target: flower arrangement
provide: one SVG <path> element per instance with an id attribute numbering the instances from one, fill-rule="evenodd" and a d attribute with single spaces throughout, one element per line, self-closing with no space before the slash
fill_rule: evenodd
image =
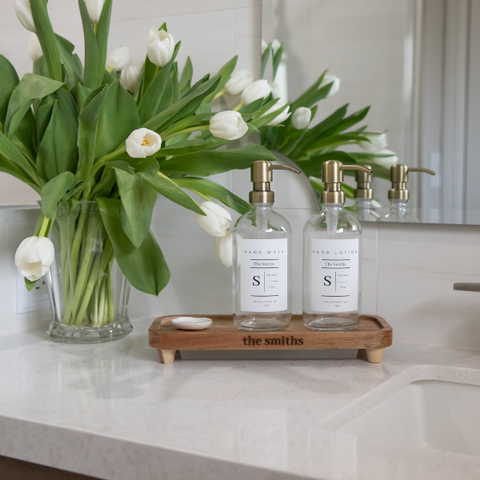
<path id="1" fill-rule="evenodd" d="M 206 75 L 194 84 L 192 63 L 188 57 L 181 74 L 176 59 L 180 46 L 164 25 L 148 32 L 146 58 L 141 66 L 134 66 L 128 48 L 120 47 L 107 54 L 112 0 L 78 0 L 85 41 L 85 57 L 83 65 L 69 41 L 54 32 L 47 10 L 47 0 L 15 0 L 15 9 L 21 24 L 33 33 L 28 50 L 34 62 L 33 72 L 20 78 L 6 57 L 0 56 L 0 171 L 7 172 L 32 187 L 41 197 L 41 213 L 33 236 L 20 245 L 15 260 L 29 290 L 45 274 L 56 256 L 48 236 L 52 228 L 61 250 L 62 283 L 59 287 L 66 304 L 60 315 L 65 325 L 107 325 L 115 320 L 110 273 L 114 257 L 130 284 L 144 292 L 156 295 L 168 284 L 170 273 L 160 247 L 150 230 L 153 209 L 158 193 L 196 214 L 204 225 L 219 214 L 224 223 L 210 233 L 217 237 L 228 237 L 223 209 L 212 200 L 217 200 L 241 213 L 248 210 L 248 204 L 220 185 L 203 177 L 249 166 L 255 159 L 276 160 L 270 151 L 257 144 L 226 150 L 217 148 L 264 126 L 275 117 L 260 101 L 241 110 L 212 113 L 210 102 L 227 88 L 241 87 L 246 81 L 234 74 L 236 56 L 214 76 Z M 207 201 L 200 206 L 186 191 L 197 194 Z M 91 216 L 92 204 L 98 212 Z"/>

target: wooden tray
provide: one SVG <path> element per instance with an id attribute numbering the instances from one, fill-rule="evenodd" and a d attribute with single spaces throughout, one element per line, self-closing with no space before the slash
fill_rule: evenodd
<path id="1" fill-rule="evenodd" d="M 210 318 L 214 321 L 208 329 L 196 331 L 177 330 L 170 320 L 180 315 L 159 317 L 155 320 L 149 329 L 149 345 L 157 349 L 161 364 L 172 364 L 177 350 L 306 350 L 329 349 L 360 349 L 359 356 L 365 354 L 369 362 L 378 363 L 382 361 L 384 349 L 392 344 L 392 328 L 382 317 L 370 315 L 361 315 L 359 327 L 354 330 L 342 332 L 320 332 L 307 329 L 303 324 L 302 315 L 293 315 L 291 325 L 285 330 L 273 332 L 249 332 L 241 331 L 235 328 L 232 315 L 191 315 Z"/>

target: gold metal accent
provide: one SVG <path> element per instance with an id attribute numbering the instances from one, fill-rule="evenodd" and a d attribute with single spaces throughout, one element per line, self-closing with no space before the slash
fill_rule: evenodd
<path id="1" fill-rule="evenodd" d="M 391 166 L 390 173 L 390 179 L 392 183 L 392 187 L 388 193 L 388 198 L 391 200 L 402 200 L 407 201 L 409 198 L 409 192 L 406 186 L 408 179 L 408 172 L 420 172 L 427 173 L 431 175 L 435 175 L 435 171 L 425 168 L 409 167 L 403 164 L 396 164 Z"/>
<path id="2" fill-rule="evenodd" d="M 325 190 L 321 194 L 321 204 L 341 204 L 345 203 L 345 194 L 341 188 L 341 184 L 343 181 L 343 170 L 352 170 L 371 174 L 371 169 L 369 166 L 349 165 L 343 165 L 340 161 L 334 160 L 330 160 L 322 163 L 322 180 L 325 186 Z"/>
<path id="3" fill-rule="evenodd" d="M 372 172 L 358 171 L 356 173 L 357 188 L 354 194 L 355 198 L 366 199 L 373 199 L 373 189 L 371 188 Z"/>
<path id="4" fill-rule="evenodd" d="M 270 184 L 272 181 L 272 170 L 286 170 L 297 174 L 301 174 L 301 170 L 295 168 L 287 165 L 279 165 L 273 164 L 268 161 L 260 160 L 252 163 L 251 168 L 251 180 L 254 184 L 253 190 L 249 194 L 249 200 L 251 204 L 274 204 L 274 192 L 270 190 Z"/>

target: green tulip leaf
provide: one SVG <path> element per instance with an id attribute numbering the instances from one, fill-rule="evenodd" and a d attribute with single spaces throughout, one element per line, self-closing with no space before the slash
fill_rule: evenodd
<path id="1" fill-rule="evenodd" d="M 55 218 L 58 204 L 76 181 L 74 175 L 70 172 L 65 172 L 58 175 L 47 183 L 42 187 L 41 198 L 42 200 L 41 205 L 42 211 L 46 217 L 51 219 Z"/>
<path id="2" fill-rule="evenodd" d="M 80 59 L 77 55 L 73 53 L 74 49 L 74 45 L 66 39 L 60 36 L 61 35 L 56 35 L 57 44 L 60 56 L 61 62 L 65 68 L 67 75 L 74 84 L 83 83 L 83 66 Z"/>
<path id="3" fill-rule="evenodd" d="M 170 273 L 162 252 L 151 231 L 147 235 L 141 246 L 136 248 L 123 231 L 121 219 L 122 213 L 122 204 L 120 200 L 103 198 L 96 198 L 105 227 L 112 244 L 116 261 L 129 282 L 137 289 L 145 293 L 156 295 L 169 283 Z"/>
<path id="4" fill-rule="evenodd" d="M 156 191 L 150 187 L 144 178 L 140 173 L 133 175 L 116 168 L 115 172 L 122 205 L 121 221 L 124 232 L 136 248 L 140 247 L 147 235 L 149 231 L 157 195 Z"/>
<path id="5" fill-rule="evenodd" d="M 5 123 L 6 116 L 8 104 L 11 96 L 15 88 L 19 84 L 19 79 L 16 71 L 12 64 L 2 55 L 0 55 L 0 122 Z"/>
<path id="6" fill-rule="evenodd" d="M 248 145 L 240 148 L 222 151 L 201 151 L 175 157 L 172 159 L 162 162 L 161 168 L 164 173 L 176 173 L 203 177 L 226 172 L 235 169 L 245 169 L 250 167 L 253 161 L 260 160 L 276 161 L 277 159 L 272 153 L 265 148 L 259 145 Z"/>
<path id="7" fill-rule="evenodd" d="M 261 69 L 261 78 L 263 78 L 265 71 L 272 49 L 272 43 L 270 42 L 265 50 L 262 54 Z"/>
<path id="8" fill-rule="evenodd" d="M 107 57 L 107 53 L 108 37 L 109 33 L 111 16 L 112 4 L 112 0 L 105 0 L 103 6 L 98 24 L 97 33 L 96 37 L 97 37 L 98 52 L 99 54 L 98 74 L 101 79 L 105 71 L 105 66 Z"/>
<path id="9" fill-rule="evenodd" d="M 148 180 L 147 183 L 155 190 L 170 200 L 186 208 L 202 215 L 205 213 L 200 208 L 195 200 L 191 197 L 171 179 L 159 171 L 156 176 Z"/>
<path id="10" fill-rule="evenodd" d="M 187 189 L 195 193 L 200 193 L 216 199 L 233 209 L 241 214 L 248 212 L 251 208 L 250 204 L 234 194 L 224 187 L 214 182 L 207 179 L 194 177 L 184 177 L 172 179 L 179 186 Z"/>
<path id="11" fill-rule="evenodd" d="M 6 136 L 0 132 L 0 154 L 11 162 L 17 166 L 30 178 L 32 183 L 39 185 L 38 178 L 35 170 L 31 163 L 27 159 L 13 142 Z"/>
<path id="12" fill-rule="evenodd" d="M 221 76 L 221 79 L 217 86 L 215 90 L 206 97 L 203 101 L 203 103 L 209 103 L 215 98 L 216 94 L 220 92 L 230 78 L 235 68 L 237 62 L 238 56 L 235 56 L 225 64 L 219 71 L 217 75 Z"/>
<path id="13" fill-rule="evenodd" d="M 179 86 L 179 92 L 180 98 L 188 91 L 191 86 L 191 82 L 193 74 L 193 68 L 191 60 L 189 56 L 188 56 L 185 63 L 180 79 Z"/>
<path id="14" fill-rule="evenodd" d="M 273 79 L 275 82 L 276 75 L 278 68 L 279 64 L 280 64 L 284 49 L 284 45 L 282 42 L 280 46 L 277 50 L 273 55 L 272 59 L 273 73 Z"/>
<path id="15" fill-rule="evenodd" d="M 25 74 L 13 92 L 9 103 L 6 117 L 5 128 L 8 137 L 11 138 L 25 115 L 30 108 L 34 100 L 41 100 L 45 97 L 55 92 L 66 85 L 64 84 L 39 75 L 29 74 Z"/>

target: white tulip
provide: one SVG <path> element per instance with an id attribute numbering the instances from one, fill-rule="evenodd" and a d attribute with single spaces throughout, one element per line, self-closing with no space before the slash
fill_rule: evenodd
<path id="1" fill-rule="evenodd" d="M 251 73 L 247 70 L 240 70 L 233 73 L 230 78 L 225 85 L 225 94 L 232 96 L 242 93 L 245 88 L 253 82 L 254 78 Z"/>
<path id="2" fill-rule="evenodd" d="M 172 35 L 163 30 L 159 31 L 153 27 L 148 34 L 147 43 L 147 55 L 150 61 L 157 66 L 162 67 L 166 65 L 170 60 L 174 51 L 175 45 L 174 39 Z"/>
<path id="3" fill-rule="evenodd" d="M 103 8 L 105 1 L 106 0 L 85 0 L 86 7 L 91 21 L 94 24 L 98 24 Z"/>
<path id="4" fill-rule="evenodd" d="M 36 29 L 33 20 L 31 8 L 29 0 L 15 0 L 15 11 L 18 19 L 24 28 L 30 31 L 35 33 Z"/>
<path id="5" fill-rule="evenodd" d="M 280 86 L 277 82 L 271 82 L 269 84 L 272 90 L 271 91 L 273 98 L 279 98 L 281 97 Z"/>
<path id="6" fill-rule="evenodd" d="M 206 213 L 206 215 L 201 215 L 196 213 L 196 217 L 199 224 L 207 233 L 216 237 L 221 237 L 225 236 L 229 227 L 229 223 L 231 220 L 231 216 L 227 210 L 212 201 L 206 201 L 199 205 L 200 209 Z"/>
<path id="7" fill-rule="evenodd" d="M 17 250 L 15 256 L 15 264 L 18 268 L 19 273 L 31 281 L 35 281 L 39 279 L 47 273 L 54 259 L 55 249 L 52 241 L 45 237 L 31 236 L 22 241 Z"/>
<path id="8" fill-rule="evenodd" d="M 160 150 L 162 142 L 160 135 L 153 131 L 145 128 L 141 128 L 133 131 L 126 140 L 126 150 L 129 156 L 133 158 L 145 158 L 156 153 L 156 152 Z"/>
<path id="9" fill-rule="evenodd" d="M 267 80 L 261 79 L 253 82 L 244 89 L 242 93 L 241 100 L 241 104 L 246 105 L 251 103 L 260 98 L 265 98 L 271 93 L 272 89 Z"/>
<path id="10" fill-rule="evenodd" d="M 132 63 L 132 57 L 130 51 L 128 47 L 123 46 L 117 48 L 110 53 L 107 58 L 106 62 L 106 66 L 109 71 L 118 71 L 122 70 L 127 67 Z"/>
<path id="11" fill-rule="evenodd" d="M 301 130 L 307 128 L 310 123 L 312 115 L 311 109 L 304 107 L 300 107 L 292 114 L 292 123 L 295 129 Z"/>
<path id="12" fill-rule="evenodd" d="M 390 150 L 386 149 L 383 149 L 376 152 L 375 153 L 377 154 L 390 155 L 387 157 L 376 158 L 372 159 L 375 163 L 384 167 L 389 168 L 393 165 L 397 163 L 398 163 L 398 157 L 396 153 Z"/>
<path id="13" fill-rule="evenodd" d="M 262 38 L 261 43 L 261 50 L 262 56 L 263 54 L 266 50 L 268 48 L 268 44 L 265 40 L 265 39 Z"/>
<path id="14" fill-rule="evenodd" d="M 321 88 L 327 85 L 328 84 L 333 83 L 333 84 L 327 96 L 329 97 L 334 95 L 339 91 L 340 87 L 340 79 L 334 75 L 325 75 L 323 80 L 319 88 Z"/>
<path id="15" fill-rule="evenodd" d="M 140 75 L 142 70 L 140 66 L 131 65 L 122 70 L 121 74 L 120 81 L 123 87 L 127 90 L 131 92 L 135 92 Z"/>
<path id="16" fill-rule="evenodd" d="M 291 115 L 290 111 L 290 107 L 288 107 L 276 116 L 274 119 L 270 121 L 267 125 L 271 126 L 276 125 L 283 122 L 284 121 Z M 279 101 L 277 103 L 262 115 L 262 117 L 270 114 L 278 110 L 283 107 L 286 103 L 287 102 L 283 102 Z"/>
<path id="17" fill-rule="evenodd" d="M 278 50 L 281 46 L 281 42 L 278 39 L 274 39 L 272 43 L 272 50 L 273 54 L 276 54 Z"/>
<path id="18" fill-rule="evenodd" d="M 234 111 L 224 111 L 214 115 L 210 120 L 209 127 L 211 134 L 218 138 L 229 140 L 234 140 L 242 137 L 248 132 L 248 126 L 243 119 L 241 113 Z"/>
<path id="19" fill-rule="evenodd" d="M 233 249 L 232 247 L 233 241 L 231 232 L 228 230 L 224 236 L 218 236 L 214 238 L 214 249 L 217 260 L 226 267 L 228 268 L 232 266 L 232 253 Z"/>
<path id="20" fill-rule="evenodd" d="M 43 55 L 42 49 L 39 41 L 37 36 L 34 32 L 30 37 L 28 44 L 28 53 L 33 62 L 34 62 Z"/>
<path id="21" fill-rule="evenodd" d="M 386 134 L 381 132 L 373 132 L 375 133 L 364 134 L 363 136 L 367 138 L 371 142 L 365 141 L 359 141 L 358 143 L 360 147 L 364 150 L 369 153 L 374 153 L 380 150 L 385 149 L 388 143 Z"/>

